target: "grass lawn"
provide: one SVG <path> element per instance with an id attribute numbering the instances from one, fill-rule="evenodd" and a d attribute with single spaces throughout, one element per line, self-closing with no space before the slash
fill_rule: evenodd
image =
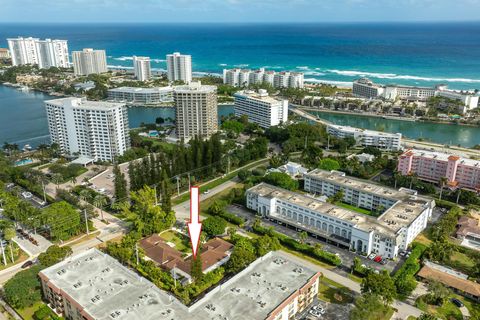
<path id="1" fill-rule="evenodd" d="M 44 305 L 44 304 L 41 300 L 30 307 L 23 309 L 16 309 L 16 310 L 20 315 L 23 319 L 33 319 L 33 315 L 38 309 Z"/>
<path id="2" fill-rule="evenodd" d="M 358 283 L 361 283 L 362 282 L 362 278 L 352 274 L 348 274 L 348 276 L 347 277 L 352 280 Z"/>
<path id="3" fill-rule="evenodd" d="M 410 316 L 406 319 L 409 320 L 416 320 L 417 318 L 413 316 Z"/>
<path id="4" fill-rule="evenodd" d="M 338 304 L 345 304 L 353 302 L 353 296 L 351 290 L 327 278 L 321 278 L 319 284 L 319 291 L 318 298 L 323 301 Z"/>
<path id="5" fill-rule="evenodd" d="M 429 239 L 425 233 L 425 231 L 421 233 L 415 238 L 415 241 L 425 245 L 428 246 L 430 245 L 432 241 Z"/>
<path id="6" fill-rule="evenodd" d="M 450 258 L 452 262 L 456 262 L 466 267 L 467 268 L 473 268 L 475 265 L 475 261 L 463 253 L 456 251 L 454 251 Z"/>
<path id="7" fill-rule="evenodd" d="M 441 306 L 430 305 L 418 299 L 417 298 L 416 307 L 423 311 L 434 315 L 441 319 L 447 319 L 445 320 L 455 319 L 462 320 L 463 318 L 462 314 L 457 306 L 452 303 L 449 299 L 457 295 L 451 295 L 445 303 Z"/>
<path id="8" fill-rule="evenodd" d="M 170 230 L 160 233 L 160 237 L 166 241 L 174 244 L 176 249 L 179 251 L 186 253 L 190 252 L 190 243 L 188 237 L 185 236 L 177 232 Z"/>
<path id="9" fill-rule="evenodd" d="M 0 270 L 6 269 L 14 265 L 22 263 L 29 258 L 28 257 L 28 256 L 22 249 L 18 248 L 19 251 L 18 256 L 15 256 L 15 249 L 14 252 L 14 260 L 16 260 L 12 263 L 10 259 L 10 256 L 7 252 L 6 255 L 7 265 L 4 265 L 3 262 L 3 258 L 0 258 Z"/>
<path id="10" fill-rule="evenodd" d="M 343 202 L 336 202 L 335 205 L 342 207 L 346 209 L 360 213 L 367 215 L 374 216 L 378 216 L 375 213 L 366 209 L 357 207 Z"/>

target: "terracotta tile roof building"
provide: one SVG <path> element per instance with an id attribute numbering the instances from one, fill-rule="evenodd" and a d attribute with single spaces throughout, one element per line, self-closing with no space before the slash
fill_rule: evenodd
<path id="1" fill-rule="evenodd" d="M 441 266 L 431 262 L 427 261 L 420 271 L 418 272 L 417 276 L 428 280 L 432 280 L 437 281 L 452 289 L 460 294 L 480 302 L 480 284 L 469 280 L 467 276 L 461 273 L 449 268 Z"/>
<path id="2" fill-rule="evenodd" d="M 181 276 L 191 281 L 190 273 L 191 269 L 192 259 L 191 255 L 185 258 L 183 253 L 173 248 L 163 239 L 157 235 L 152 235 L 152 236 L 145 238 L 140 241 L 140 247 L 144 250 L 147 257 L 155 262 L 159 266 L 166 270 L 170 271 L 174 277 Z M 226 241 L 219 238 L 214 238 L 203 245 L 200 251 L 200 256 L 202 263 L 202 271 L 205 273 L 213 270 L 228 261 L 233 245 Z"/>

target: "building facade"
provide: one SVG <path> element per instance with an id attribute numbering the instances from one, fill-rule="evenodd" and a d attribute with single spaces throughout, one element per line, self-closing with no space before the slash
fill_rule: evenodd
<path id="1" fill-rule="evenodd" d="M 6 48 L 0 48 L 0 59 L 7 59 L 11 57 L 10 54 L 9 50 Z"/>
<path id="2" fill-rule="evenodd" d="M 151 77 L 151 66 L 150 59 L 149 57 L 145 57 L 133 56 L 133 60 L 134 74 L 137 80 L 142 81 L 147 81 L 152 78 Z"/>
<path id="3" fill-rule="evenodd" d="M 45 101 L 45 104 L 51 140 L 52 143 L 57 143 L 64 154 L 72 156 L 79 155 L 102 161 L 113 161 L 130 148 L 130 142 L 127 107 L 122 103 L 117 103 L 90 101 L 80 98 L 65 98 Z"/>
<path id="4" fill-rule="evenodd" d="M 479 107 L 479 101 L 480 97 L 479 96 L 469 92 L 459 92 L 451 90 L 444 89 L 437 91 L 437 96 L 446 98 L 457 101 L 461 102 L 461 107 L 459 107 L 457 111 L 464 114 L 474 109 Z"/>
<path id="5" fill-rule="evenodd" d="M 288 122 L 288 100 L 280 100 L 269 96 L 266 90 L 260 89 L 257 94 L 253 91 L 245 91 L 239 92 L 234 95 L 235 100 L 234 105 L 234 110 L 235 116 L 239 117 L 244 115 L 248 116 L 248 122 L 259 124 L 258 125 L 263 128 L 267 128 Z"/>
<path id="6" fill-rule="evenodd" d="M 72 58 L 74 70 L 75 75 L 84 75 L 105 73 L 108 72 L 106 56 L 105 50 L 95 50 L 90 48 L 86 48 L 81 51 L 72 51 Z"/>
<path id="7" fill-rule="evenodd" d="M 223 83 L 236 87 L 247 87 L 254 84 L 267 83 L 276 88 L 304 88 L 304 74 L 299 72 L 295 72 L 283 71 L 281 72 L 267 71 L 263 68 L 257 70 L 243 69 L 235 68 L 237 69 L 223 69 Z"/>
<path id="8" fill-rule="evenodd" d="M 331 124 L 327 125 L 327 133 L 337 138 L 343 139 L 349 137 L 353 137 L 358 145 L 363 147 L 372 146 L 384 150 L 393 151 L 397 151 L 401 149 L 401 143 L 402 133 L 388 133 L 363 129 L 356 128 L 347 126 L 342 126 Z"/>
<path id="9" fill-rule="evenodd" d="M 152 283 L 101 251 L 93 248 L 82 252 L 48 268 L 42 270 L 39 274 L 43 295 L 49 307 L 70 320 L 96 320 L 100 319 L 145 320 L 171 319 L 178 320 L 247 319 L 290 320 L 303 311 L 313 302 L 318 293 L 320 273 L 279 251 L 267 253 L 253 262 L 243 270 L 209 291 L 193 304 L 186 306 L 171 293 L 161 290 Z"/>
<path id="10" fill-rule="evenodd" d="M 307 196 L 262 183 L 246 191 L 247 207 L 278 223 L 291 226 L 300 231 L 305 231 L 313 236 L 326 241 L 335 243 L 340 247 L 367 254 L 374 253 L 386 258 L 395 258 L 400 251 L 404 251 L 413 240 L 426 226 L 435 205 L 433 201 L 419 197 L 415 191 L 403 189 L 397 190 L 384 188 L 365 181 L 345 177 L 344 173 L 315 170 L 305 175 L 305 189 L 316 196 Z M 344 193 L 343 202 L 358 207 L 372 211 L 372 215 L 365 214 L 319 200 L 315 197 L 319 195 L 330 197 L 340 191 Z"/>
<path id="11" fill-rule="evenodd" d="M 362 79 L 355 80 L 353 83 L 352 92 L 354 96 L 366 98 L 375 98 L 382 97 L 384 93 L 385 88 L 381 85 L 375 84 L 370 80 L 367 78 L 360 78 Z"/>
<path id="12" fill-rule="evenodd" d="M 167 65 L 167 70 L 168 80 L 171 82 L 178 81 L 182 81 L 187 84 L 192 81 L 192 64 L 190 55 L 183 55 L 178 52 L 174 52 L 176 53 L 166 55 Z"/>
<path id="13" fill-rule="evenodd" d="M 31 38 L 33 37 L 25 38 L 20 37 L 18 38 L 11 38 L 7 39 L 8 44 L 13 66 L 27 64 L 38 65 L 39 68 L 44 69 L 42 68 L 59 67 L 66 68 L 70 67 L 67 40 L 48 39 L 42 40 L 38 38 Z"/>
<path id="14" fill-rule="evenodd" d="M 399 156 L 397 169 L 400 174 L 405 175 L 416 174 L 417 177 L 422 180 L 440 184 L 441 178 L 446 178 L 447 185 L 451 188 L 461 188 L 476 191 L 480 191 L 480 161 L 464 158 L 454 155 L 444 153 L 420 150 L 413 149 L 409 149 Z"/>
<path id="15" fill-rule="evenodd" d="M 216 86 L 211 86 L 203 85 L 199 82 L 194 82 L 183 86 L 175 86 L 173 90 L 173 95 L 176 112 L 176 131 L 178 138 L 188 140 L 197 136 L 205 138 L 209 137 L 218 131 L 217 99 Z"/>
<path id="16" fill-rule="evenodd" d="M 155 105 L 173 102 L 173 87 L 156 87 L 150 88 L 128 87 L 119 87 L 119 88 L 108 89 L 108 99 L 113 101 L 120 102 L 125 102 L 132 105 Z"/>

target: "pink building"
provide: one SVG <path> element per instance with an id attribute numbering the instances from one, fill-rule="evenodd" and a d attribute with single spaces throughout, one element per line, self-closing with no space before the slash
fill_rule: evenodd
<path id="1" fill-rule="evenodd" d="M 407 175 L 415 173 L 419 179 L 431 182 L 438 183 L 442 177 L 447 177 L 447 184 L 451 187 L 458 187 L 475 191 L 480 191 L 480 161 L 464 158 L 454 155 L 443 153 L 410 149 L 399 156 L 397 169 L 400 174 Z"/>

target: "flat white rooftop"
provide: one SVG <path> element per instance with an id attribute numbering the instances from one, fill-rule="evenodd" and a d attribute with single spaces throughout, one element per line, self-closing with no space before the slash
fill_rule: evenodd
<path id="1" fill-rule="evenodd" d="M 128 320 L 156 320 L 160 319 L 177 320 L 209 320 L 213 319 L 240 320 L 265 319 L 277 306 L 316 276 L 317 272 L 297 263 L 282 252 L 272 252 L 257 260 L 231 279 L 217 287 L 196 303 L 187 307 L 174 297 L 122 265 L 113 258 L 95 249 L 90 249 L 39 272 L 42 278 L 48 278 L 51 285 L 60 289 L 80 304 L 89 315 L 98 320 L 111 320 L 115 319 Z"/>
<path id="2" fill-rule="evenodd" d="M 348 126 L 343 126 L 331 124 L 327 126 L 343 132 L 350 133 L 355 134 L 353 133 L 358 133 L 366 135 L 375 136 L 381 136 L 388 137 L 397 138 L 401 137 L 401 133 L 390 133 L 359 128 Z"/>
<path id="3" fill-rule="evenodd" d="M 173 88 L 169 86 L 165 87 L 154 87 L 150 88 L 134 87 L 120 87 L 107 90 L 110 92 L 133 93 L 151 94 L 158 93 L 165 93 L 172 92 Z"/>
<path id="4" fill-rule="evenodd" d="M 438 161 L 443 161 L 447 162 L 448 161 L 450 157 L 458 157 L 459 163 L 463 165 L 471 166 L 480 168 L 480 162 L 479 160 L 475 160 L 463 157 L 452 154 L 445 153 L 433 151 L 420 150 L 416 149 L 407 149 L 409 150 L 405 151 L 403 155 L 412 155 L 415 157 L 421 157 L 425 158 L 434 159 Z"/>
<path id="5" fill-rule="evenodd" d="M 273 104 L 277 105 L 283 103 L 284 100 L 277 99 L 267 94 L 264 94 L 249 90 L 245 90 L 245 91 L 238 92 L 233 95 L 236 97 L 247 97 L 250 99 L 271 104 Z"/>
<path id="6" fill-rule="evenodd" d="M 57 99 L 50 100 L 46 100 L 45 103 L 47 104 L 72 108 L 94 109 L 103 110 L 107 110 L 112 108 L 116 108 L 125 106 L 125 104 L 116 102 L 96 101 L 90 101 L 83 98 L 69 97 Z"/>

